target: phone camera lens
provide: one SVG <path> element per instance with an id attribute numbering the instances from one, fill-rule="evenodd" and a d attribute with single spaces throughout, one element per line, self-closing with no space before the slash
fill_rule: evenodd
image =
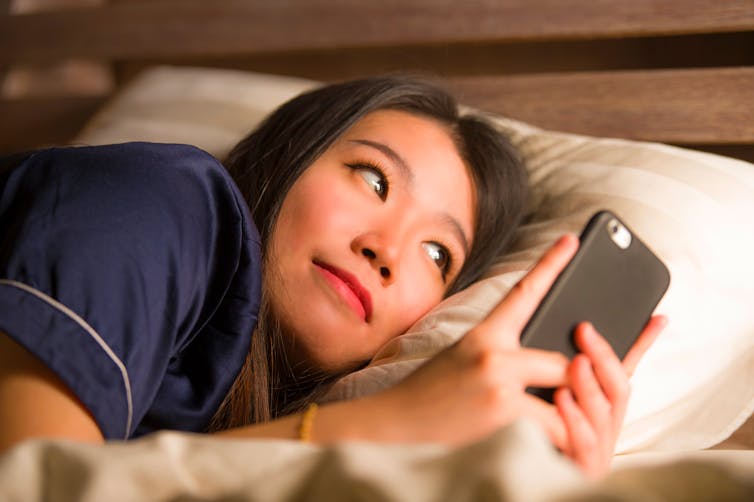
<path id="1" fill-rule="evenodd" d="M 617 219 L 612 219 L 608 222 L 607 227 L 608 231 L 613 242 L 622 249 L 627 249 L 631 242 L 631 235 L 627 228 L 625 228 Z"/>

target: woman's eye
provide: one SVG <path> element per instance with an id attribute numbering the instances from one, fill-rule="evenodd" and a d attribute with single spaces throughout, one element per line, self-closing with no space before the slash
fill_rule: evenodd
<path id="1" fill-rule="evenodd" d="M 421 244 L 429 256 L 442 272 L 444 279 L 450 267 L 450 253 L 442 246 L 433 242 L 428 242 Z"/>
<path id="2" fill-rule="evenodd" d="M 388 191 L 388 185 L 386 177 L 378 167 L 360 164 L 350 166 L 358 171 L 359 174 L 370 187 L 382 200 L 386 199 Z"/>

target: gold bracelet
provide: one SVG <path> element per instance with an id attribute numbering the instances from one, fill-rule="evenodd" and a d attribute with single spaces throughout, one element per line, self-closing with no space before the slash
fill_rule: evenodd
<path id="1" fill-rule="evenodd" d="M 299 440 L 303 442 L 311 442 L 311 433 L 314 420 L 318 407 L 317 403 L 310 403 L 305 410 L 302 415 L 301 421 L 298 432 L 299 432 Z"/>

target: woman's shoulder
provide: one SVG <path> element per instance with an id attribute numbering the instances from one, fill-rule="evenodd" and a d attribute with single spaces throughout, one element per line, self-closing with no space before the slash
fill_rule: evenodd
<path id="1" fill-rule="evenodd" d="M 205 425 L 214 409 L 197 411 L 194 403 L 211 403 L 216 407 L 245 357 L 249 333 L 254 329 L 261 296 L 261 262 L 258 236 L 242 197 L 221 164 L 205 151 L 186 145 L 132 143 L 106 146 L 58 148 L 37 151 L 21 160 L 0 184 L 0 288 L 0 316 L 5 333 L 21 341 L 65 381 L 92 412 L 109 437 L 126 437 L 142 422 L 198 431 Z M 204 360 L 209 352 L 219 359 L 197 367 L 190 357 Z M 195 386 L 195 377 L 204 381 Z M 30 324 L 28 319 L 44 319 Z"/>
<path id="2" fill-rule="evenodd" d="M 182 221 L 189 228 L 202 229 L 201 223 L 212 226 L 227 221 L 244 222 L 252 234 L 257 233 L 248 214 L 247 206 L 231 177 L 219 161 L 207 152 L 191 145 L 133 142 L 98 146 L 57 147 L 37 151 L 25 158 L 6 179 L 2 192 L 4 199 L 19 198 L 32 199 L 37 207 L 54 207 L 60 216 L 67 214 L 69 219 L 87 216 L 115 221 L 132 222 L 143 228 L 152 224 L 159 226 Z M 69 209 L 71 214 L 58 212 L 62 209 Z"/>
<path id="3" fill-rule="evenodd" d="M 183 161 L 218 162 L 212 155 L 198 147 L 187 144 L 134 141 L 129 142 L 99 145 L 84 145 L 56 146 L 37 150 L 31 153 L 35 156 L 48 156 L 55 159 L 99 159 L 126 164 L 133 160 L 171 162 Z"/>
<path id="4" fill-rule="evenodd" d="M 219 254 L 229 262 L 236 262 L 248 256 L 253 269 L 259 267 L 260 242 L 258 232 L 249 215 L 248 207 L 229 175 L 217 159 L 198 148 L 189 145 L 142 143 L 125 143 L 102 146 L 53 148 L 37 151 L 16 166 L 0 188 L 0 227 L 8 230 L 2 238 L 3 244 L 25 260 L 30 256 L 40 256 L 34 250 L 41 247 L 52 250 L 44 253 L 47 261 L 39 263 L 39 268 L 44 269 L 52 259 L 64 262 L 68 268 L 76 264 L 109 263 L 114 266 L 136 261 L 143 268 L 162 266 L 180 256 L 179 264 L 196 274 L 200 264 L 209 263 Z M 207 280 L 223 282 L 236 266 L 226 273 L 213 266 L 206 270 Z"/>
<path id="5" fill-rule="evenodd" d="M 36 176 L 58 178 L 63 177 L 74 178 L 80 182 L 105 180 L 110 187 L 120 183 L 128 183 L 128 188 L 133 190 L 135 184 L 154 188 L 155 182 L 174 186 L 180 183 L 215 178 L 226 181 L 231 178 L 218 160 L 205 151 L 192 145 L 139 142 L 126 143 L 93 146 L 54 147 L 35 152 L 24 160 L 23 164 L 36 170 Z"/>

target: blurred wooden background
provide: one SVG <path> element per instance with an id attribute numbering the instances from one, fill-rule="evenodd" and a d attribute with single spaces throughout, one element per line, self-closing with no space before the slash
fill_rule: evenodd
<path id="1" fill-rule="evenodd" d="M 376 1 L 347 0 L 0 0 L 0 153 L 67 142 L 95 110 L 144 67 L 157 64 L 218 66 L 330 80 L 394 71 L 421 71 L 446 77 L 463 102 L 549 128 L 595 135 L 661 141 L 702 149 L 754 161 L 754 0 L 386 0 Z"/>

